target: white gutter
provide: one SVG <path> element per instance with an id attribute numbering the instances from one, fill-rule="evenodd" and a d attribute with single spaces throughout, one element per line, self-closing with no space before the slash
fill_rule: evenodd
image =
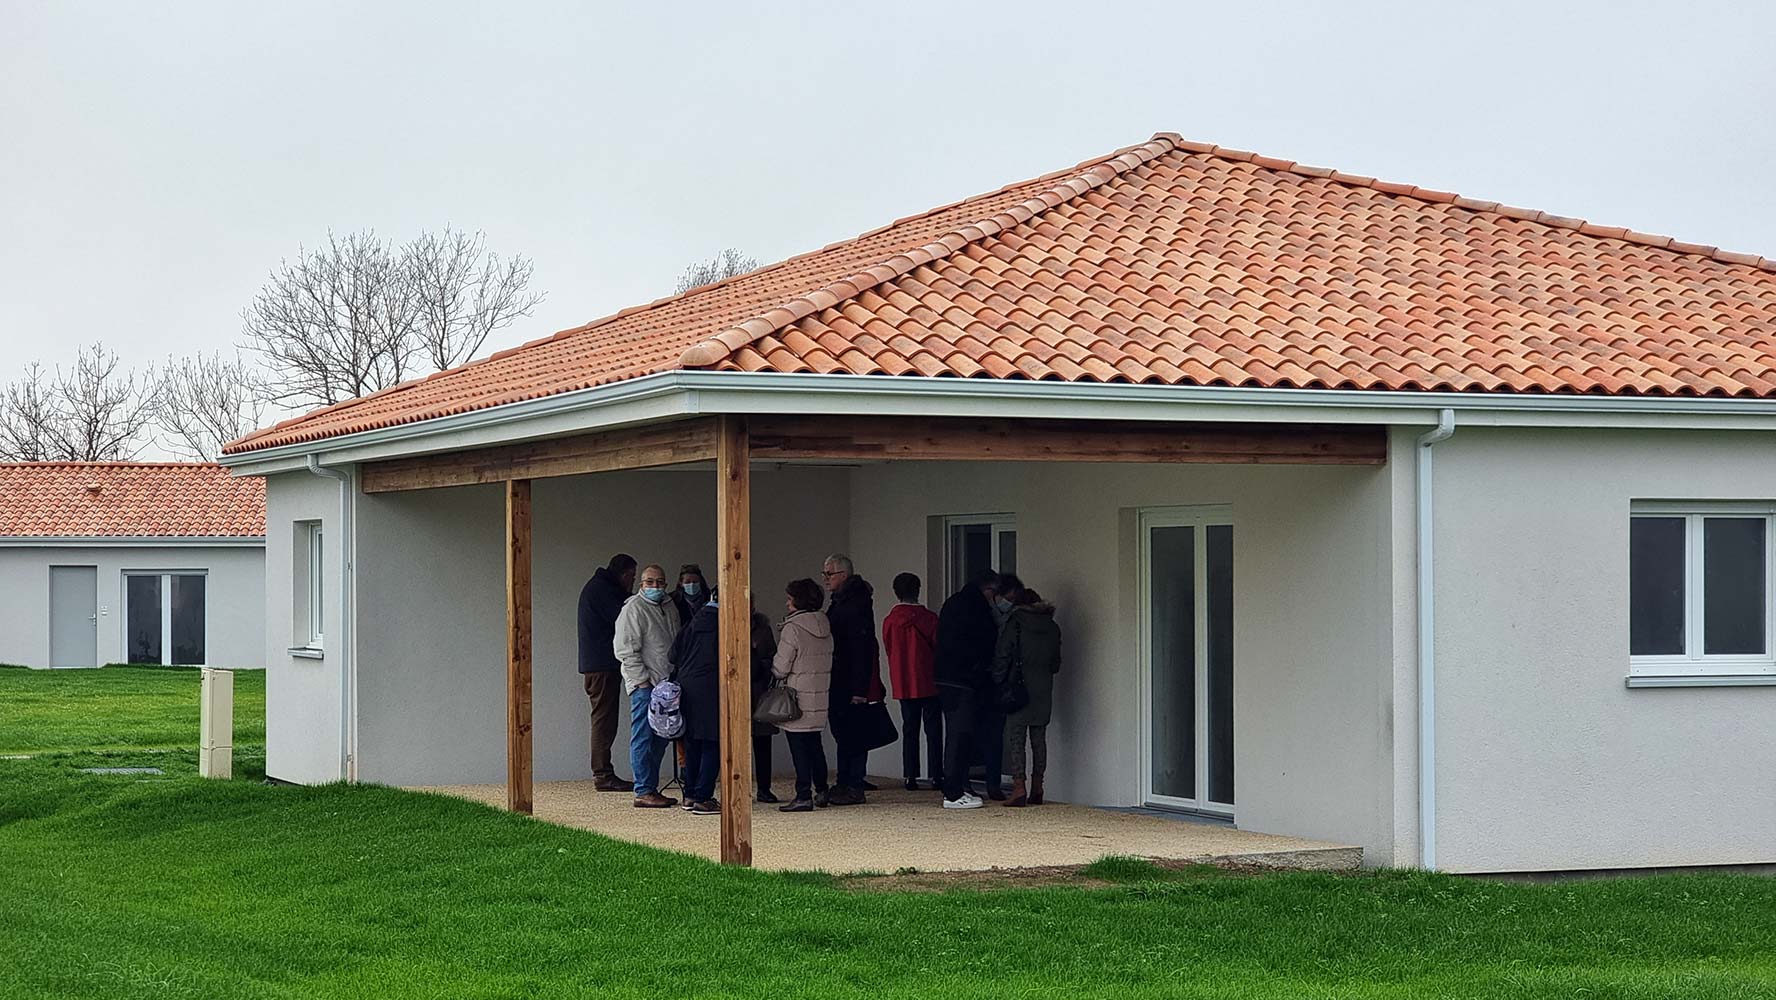
<path id="1" fill-rule="evenodd" d="M 1418 438 L 1416 449 L 1416 501 L 1417 559 L 1416 616 L 1419 713 L 1418 723 L 1420 867 L 1430 871 L 1436 868 L 1436 811 L 1435 750 L 1436 735 L 1434 573 L 1433 530 L 1434 526 L 1433 447 L 1453 435 L 1455 428 L 1455 410 L 1446 408 L 1440 411 L 1436 428 Z"/>
<path id="2" fill-rule="evenodd" d="M 1509 394 L 1151 385 L 922 377 L 760 373 L 679 370 L 410 423 L 223 456 L 221 461 L 239 475 L 301 469 L 309 453 L 322 452 L 333 462 L 354 462 L 616 427 L 702 413 L 807 413 L 860 412 L 900 415 L 1055 417 L 1128 420 L 1209 420 L 1432 425 L 1441 409 L 1461 408 L 1466 425 L 1684 427 L 1776 430 L 1776 399 Z"/>
<path id="3" fill-rule="evenodd" d="M 306 466 L 311 474 L 339 481 L 340 517 L 338 532 L 340 539 L 340 603 L 338 647 L 341 708 L 340 733 L 340 781 L 355 782 L 356 770 L 354 739 L 355 697 L 353 642 L 352 638 L 354 611 L 352 587 L 354 550 L 352 517 L 354 502 L 351 473 L 322 466 L 317 454 L 308 454 Z"/>

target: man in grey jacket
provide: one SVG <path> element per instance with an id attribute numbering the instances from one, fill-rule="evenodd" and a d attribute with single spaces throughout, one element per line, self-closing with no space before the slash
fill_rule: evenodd
<path id="1" fill-rule="evenodd" d="M 648 565 L 638 574 L 639 592 L 625 601 L 616 622 L 613 646 L 631 709 L 631 734 L 630 751 L 635 793 L 634 804 L 636 808 L 671 808 L 677 801 L 658 792 L 658 778 L 661 760 L 668 742 L 656 736 L 649 722 L 648 711 L 654 685 L 670 676 L 669 653 L 680 627 L 676 608 L 668 598 L 666 574 L 660 565 Z"/>

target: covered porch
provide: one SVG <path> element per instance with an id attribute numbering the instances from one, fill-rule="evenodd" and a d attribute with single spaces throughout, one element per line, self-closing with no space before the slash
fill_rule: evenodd
<path id="1" fill-rule="evenodd" d="M 1410 489 L 1393 459 L 1409 440 L 1385 427 L 1058 420 L 722 415 L 362 464 L 357 475 L 358 649 L 354 746 L 359 779 L 438 789 L 656 846 L 777 868 L 964 870 L 1084 864 L 1109 853 L 1184 859 L 1288 858 L 1332 867 L 1395 857 L 1400 747 L 1410 756 L 1409 705 L 1392 698 L 1395 675 L 1411 666 L 1393 612 L 1412 552 L 1399 546 Z M 574 665 L 574 599 L 586 576 L 618 550 L 668 567 L 697 560 L 727 595 L 753 593 L 759 610 L 778 620 L 785 580 L 816 575 L 825 554 L 846 551 L 875 588 L 878 620 L 894 603 L 887 581 L 903 570 L 925 578 L 924 604 L 939 605 L 971 555 L 958 530 L 972 537 L 1056 604 L 1066 643 L 1050 739 L 1050 803 L 1037 810 L 942 811 L 936 793 L 899 791 L 900 747 L 878 749 L 869 761 L 883 788 L 864 806 L 791 816 L 753 807 L 744 601 L 724 600 L 728 706 L 718 820 L 630 808 L 627 796 L 586 792 L 587 715 Z M 1154 532 L 1182 528 L 1202 551 L 1223 528 L 1223 565 L 1174 565 L 1171 589 L 1155 582 Z M 1212 576 L 1228 617 L 1214 641 L 1240 653 L 1217 668 L 1210 661 Z M 1178 608 L 1174 649 L 1155 653 L 1155 622 Z M 1208 817 L 1209 822 L 1115 811 L 1156 806 Z M 790 767 L 779 740 L 776 790 L 786 792 Z M 618 773 L 627 774 L 626 739 L 618 737 Z"/>

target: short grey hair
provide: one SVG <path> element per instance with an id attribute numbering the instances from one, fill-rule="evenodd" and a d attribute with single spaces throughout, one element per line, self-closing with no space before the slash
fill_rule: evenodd
<path id="1" fill-rule="evenodd" d="M 850 556 L 840 553 L 830 554 L 824 561 L 822 566 L 831 565 L 848 574 L 854 574 L 854 566 Z"/>

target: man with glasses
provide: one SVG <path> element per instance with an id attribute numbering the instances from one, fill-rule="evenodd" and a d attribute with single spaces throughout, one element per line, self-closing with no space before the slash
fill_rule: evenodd
<path id="1" fill-rule="evenodd" d="M 650 564 L 639 572 L 640 591 L 624 603 L 615 627 L 614 647 L 631 710 L 631 733 L 630 750 L 635 808 L 671 808 L 678 800 L 659 794 L 658 775 L 667 741 L 655 735 L 649 721 L 649 707 L 654 686 L 671 675 L 669 654 L 681 626 L 676 608 L 668 598 L 666 575 L 662 566 Z"/>

